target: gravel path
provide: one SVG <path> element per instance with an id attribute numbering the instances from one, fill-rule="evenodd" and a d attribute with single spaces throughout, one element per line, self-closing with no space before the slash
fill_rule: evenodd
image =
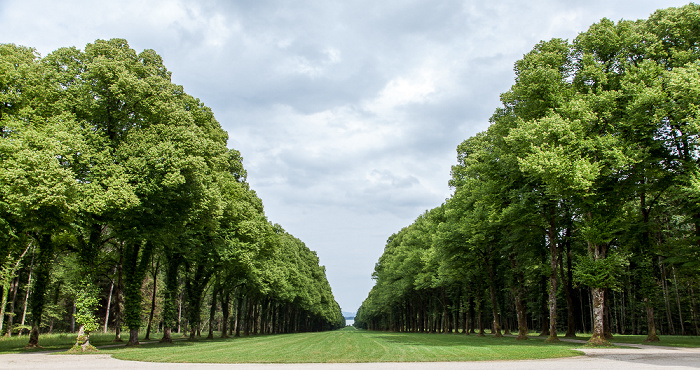
<path id="1" fill-rule="evenodd" d="M 60 355 L 45 353 L 6 354 L 0 356 L 0 369 L 38 369 L 42 370 L 63 369 L 94 369 L 98 370 L 125 369 L 173 370 L 188 369 L 277 370 L 298 370 L 302 369 L 321 370 L 402 370 L 425 369 L 475 369 L 479 370 L 504 369 L 543 370 L 547 369 L 588 370 L 673 369 L 700 368 L 700 348 L 679 348 L 635 345 L 634 347 L 607 349 L 581 349 L 587 356 L 559 359 L 515 361 L 465 362 L 417 363 L 370 363 L 348 364 L 193 364 L 171 363 L 152 363 L 116 360 L 107 355 Z"/>

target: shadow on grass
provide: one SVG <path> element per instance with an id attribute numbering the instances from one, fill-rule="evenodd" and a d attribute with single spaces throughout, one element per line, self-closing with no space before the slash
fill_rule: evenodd
<path id="1" fill-rule="evenodd" d="M 383 333 L 376 336 L 377 340 L 385 341 L 391 343 L 415 346 L 470 347 L 514 346 L 535 346 L 539 347 L 544 346 L 558 346 L 574 348 L 581 345 L 576 343 L 564 342 L 549 343 L 545 344 L 541 341 L 534 340 L 518 341 L 514 338 L 508 337 L 497 338 L 490 335 L 479 337 L 475 335 L 451 334 L 440 334 L 418 333 L 403 334 L 393 333 Z"/>

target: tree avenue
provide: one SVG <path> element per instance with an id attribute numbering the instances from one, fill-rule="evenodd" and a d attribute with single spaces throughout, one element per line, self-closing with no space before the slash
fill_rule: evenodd
<path id="1" fill-rule="evenodd" d="M 557 341 L 557 331 L 573 337 L 576 332 L 592 332 L 591 344 L 604 344 L 614 333 L 647 334 L 647 341 L 658 341 L 658 333 L 698 335 L 700 276 L 700 158 L 698 142 L 700 127 L 700 4 L 659 10 L 645 20 L 613 22 L 604 18 L 571 41 L 556 39 L 541 42 L 515 64 L 515 84 L 500 97 L 503 104 L 492 116 L 489 129 L 465 141 L 457 147 L 458 163 L 451 169 L 453 194 L 442 206 L 426 212 L 411 225 L 391 236 L 373 274 L 376 284 L 356 315 L 356 326 L 379 330 L 481 333 L 487 324 L 495 335 L 518 328 L 519 339 L 526 339 L 528 330 L 536 327 L 550 341 Z"/>
<path id="2" fill-rule="evenodd" d="M 114 327 L 116 340 L 121 340 L 121 328 L 129 330 L 128 344 L 138 344 L 139 329 L 162 328 L 164 342 L 172 341 L 171 333 L 187 331 L 194 340 L 206 326 L 227 335 L 328 330 L 346 325 L 317 258 L 305 245 L 266 219 L 261 201 L 248 184 L 239 151 L 226 148 L 228 138 L 210 109 L 172 83 L 159 55 L 150 49 L 137 54 L 123 39 L 97 40 L 81 50 L 63 47 L 40 59 L 33 49 L 11 44 L 0 44 L 0 282 L 2 286 L 0 332 L 8 337 L 29 330 L 28 347 L 39 346 L 39 333 L 57 330 L 79 332 L 76 349 L 89 349 L 89 332 Z"/>

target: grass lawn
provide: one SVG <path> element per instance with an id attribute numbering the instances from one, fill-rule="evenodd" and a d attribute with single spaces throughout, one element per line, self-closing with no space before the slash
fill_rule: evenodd
<path id="1" fill-rule="evenodd" d="M 691 348 L 700 347 L 700 337 L 696 336 L 682 336 L 660 335 L 660 342 L 645 342 L 647 335 L 623 335 L 615 334 L 611 342 L 616 343 L 636 344 L 645 345 L 667 346 L 674 347 L 686 347 Z M 577 339 L 587 340 L 590 339 L 590 335 L 577 335 Z"/>
<path id="2" fill-rule="evenodd" d="M 28 335 L 8 337 L 0 337 L 0 354 L 5 353 L 13 353 L 30 352 L 69 349 L 76 343 L 77 333 L 63 333 L 61 334 L 41 334 L 39 338 L 39 345 L 43 348 L 37 349 L 25 350 L 24 348 L 30 339 Z M 115 344 L 113 341 L 115 337 L 115 333 L 94 333 L 90 335 L 90 343 L 96 346 L 101 346 Z M 150 340 L 160 340 L 163 334 L 153 333 Z M 123 331 L 121 337 L 124 342 L 128 341 L 129 333 Z M 146 333 L 140 333 L 140 340 L 142 340 Z"/>
<path id="3" fill-rule="evenodd" d="M 159 362 L 254 363 L 263 363 L 396 362 L 510 360 L 553 358 L 575 356 L 582 354 L 572 349 L 581 345 L 570 343 L 546 344 L 539 340 L 517 341 L 513 338 L 478 337 L 474 335 L 399 333 L 391 333 L 356 330 L 352 327 L 331 332 L 257 336 L 223 340 L 203 340 L 196 342 L 180 341 L 170 345 L 153 344 L 132 348 L 107 348 L 99 351 L 104 354 L 111 354 L 117 359 Z"/>
<path id="4" fill-rule="evenodd" d="M 393 362 L 516 360 L 554 358 L 581 355 L 574 349 L 582 346 L 578 343 L 561 342 L 549 345 L 532 333 L 532 340 L 518 341 L 511 337 L 497 339 L 490 335 L 483 337 L 447 334 L 393 333 L 358 330 L 349 327 L 341 330 L 330 332 L 277 335 L 264 335 L 227 339 L 202 340 L 194 342 L 181 340 L 169 345 L 156 343 L 144 344 L 136 348 L 110 347 L 100 349 L 100 354 L 110 354 L 119 359 L 158 362 L 255 363 Z M 75 342 L 75 334 L 52 334 L 39 337 L 44 350 L 68 350 Z M 0 338 L 0 353 L 13 353 L 30 352 L 23 349 L 29 339 L 27 335 L 20 337 Z M 685 347 L 700 347 L 700 337 L 662 336 L 658 345 Z M 114 334 L 91 334 L 91 343 L 100 346 L 113 344 Z M 612 342 L 642 344 L 646 336 L 616 335 Z M 160 340 L 160 334 L 155 334 L 150 338 L 155 341 Z M 576 339 L 587 340 L 590 336 L 580 335 Z M 143 333 L 140 338 L 143 342 Z"/>

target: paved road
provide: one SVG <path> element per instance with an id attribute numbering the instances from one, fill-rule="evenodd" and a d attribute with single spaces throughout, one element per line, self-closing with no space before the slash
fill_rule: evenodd
<path id="1" fill-rule="evenodd" d="M 303 369 L 318 370 L 386 370 L 443 369 L 450 370 L 473 369 L 480 370 L 503 369 L 542 370 L 551 369 L 580 370 L 598 370 L 664 369 L 668 370 L 677 369 L 700 368 L 700 348 L 681 348 L 646 346 L 635 346 L 639 348 L 591 349 L 580 349 L 587 355 L 571 358 L 543 360 L 470 362 L 414 363 L 370 363 L 348 364 L 195 364 L 151 363 L 116 360 L 107 355 L 61 355 L 42 353 L 33 353 L 0 355 L 0 369 L 38 369 L 42 370 L 65 369 L 73 370 L 78 369 L 115 370 L 120 369 L 176 370 L 185 369 L 203 370 L 218 369 L 245 370 L 299 370 Z"/>

